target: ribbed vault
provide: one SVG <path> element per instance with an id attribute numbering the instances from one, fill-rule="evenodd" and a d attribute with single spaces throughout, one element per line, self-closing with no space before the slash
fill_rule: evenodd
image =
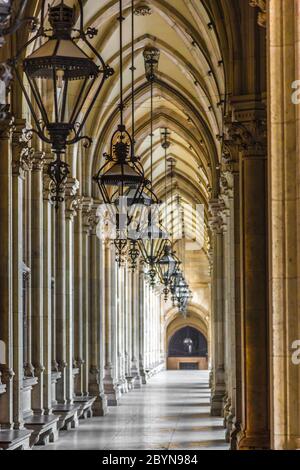
<path id="1" fill-rule="evenodd" d="M 173 220 L 174 235 L 186 240 L 177 244 L 177 249 L 183 254 L 188 277 L 197 296 L 198 286 L 209 281 L 208 252 L 209 248 L 207 224 L 208 210 L 208 201 L 217 195 L 225 116 L 234 81 L 238 86 L 239 82 L 232 74 L 230 64 L 240 53 L 237 49 L 239 32 L 230 25 L 237 20 L 239 13 L 229 0 L 217 0 L 213 2 L 190 0 L 162 0 L 140 1 L 136 0 L 136 8 L 149 7 L 149 14 L 135 16 L 135 68 L 136 153 L 140 156 L 147 176 L 150 177 L 150 85 L 146 79 L 143 53 L 146 46 L 154 46 L 160 50 L 160 60 L 154 88 L 154 135 L 153 178 L 154 188 L 160 199 L 167 203 L 165 223 L 170 232 Z M 100 51 L 106 63 L 114 68 L 115 74 L 105 85 L 93 109 L 86 126 L 86 134 L 93 138 L 93 145 L 87 150 L 76 147 L 71 150 L 68 158 L 74 174 L 81 183 L 81 191 L 84 195 L 99 199 L 98 189 L 92 180 L 103 160 L 103 153 L 108 151 L 110 138 L 118 123 L 119 83 L 119 63 L 118 0 L 104 0 L 100 2 L 85 0 L 84 5 L 86 27 L 96 27 L 100 32 L 92 41 L 94 47 Z M 123 47 L 124 63 L 125 119 L 127 128 L 131 130 L 131 112 L 132 106 L 131 83 L 131 0 L 124 0 L 124 42 Z M 165 169 L 164 152 L 161 146 L 161 131 L 165 128 L 169 129 L 171 145 L 167 155 L 176 161 L 172 189 L 170 177 L 165 182 Z M 192 244 L 201 237 L 197 231 L 196 220 L 191 208 L 186 210 L 184 219 L 181 211 L 189 206 L 195 209 L 197 204 L 203 204 L 205 228 L 202 235 L 204 247 Z M 78 91 L 73 84 L 70 91 L 70 100 L 74 100 Z M 186 242 L 191 248 L 186 254 Z M 69 0 L 68 4 L 77 3 Z"/>

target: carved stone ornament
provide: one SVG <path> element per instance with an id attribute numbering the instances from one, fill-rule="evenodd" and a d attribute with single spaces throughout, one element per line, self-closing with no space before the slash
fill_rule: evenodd
<path id="1" fill-rule="evenodd" d="M 253 149 L 259 152 L 266 150 L 267 142 L 267 127 L 265 119 L 258 119 L 247 122 L 239 123 L 241 122 L 233 122 L 228 129 L 228 134 L 232 142 L 238 146 L 240 150 L 246 150 Z"/>
<path id="2" fill-rule="evenodd" d="M 8 114 L 4 119 L 0 121 L 0 140 L 6 140 L 10 139 L 14 128 L 14 118 L 10 115 Z"/>
<path id="3" fill-rule="evenodd" d="M 250 0 L 250 6 L 255 7 L 256 7 L 259 9 L 258 18 L 258 24 L 263 27 L 265 28 L 267 24 L 267 15 L 266 4 L 266 0 Z"/>
<path id="4" fill-rule="evenodd" d="M 7 102 L 7 97 L 10 83 L 13 78 L 11 67 L 6 63 L 4 62 L 0 64 L 0 121 L 5 121 L 10 115 L 10 106 Z"/>
<path id="5" fill-rule="evenodd" d="M 149 16 L 152 14 L 152 10 L 151 7 L 143 3 L 142 3 L 138 5 L 137 5 L 134 12 L 136 16 Z"/>
<path id="6" fill-rule="evenodd" d="M 68 365 L 67 362 L 66 362 L 63 360 L 59 361 L 57 363 L 57 369 L 58 371 L 63 373 L 65 369 L 66 369 Z"/>
<path id="7" fill-rule="evenodd" d="M 26 128 L 26 120 L 16 120 L 14 124 L 12 135 L 12 152 L 13 156 L 12 161 L 12 170 L 14 175 L 19 176 L 24 176 L 24 173 L 31 170 L 34 158 L 34 149 L 28 145 L 31 139 L 31 135 Z"/>
<path id="8" fill-rule="evenodd" d="M 65 187 L 66 212 L 66 216 L 67 218 L 71 218 L 75 216 L 79 205 L 80 205 L 81 201 L 81 200 L 78 195 L 78 192 L 80 185 L 78 180 L 73 178 L 68 178 Z"/>
<path id="9" fill-rule="evenodd" d="M 92 375 L 98 376 L 99 372 L 99 368 L 97 366 L 93 365 L 91 365 L 90 368 L 89 373 Z"/>
<path id="10" fill-rule="evenodd" d="M 45 371 L 45 366 L 40 363 L 34 363 L 33 365 L 34 369 L 35 377 L 40 377 Z"/>
<path id="11" fill-rule="evenodd" d="M 2 384 L 6 385 L 10 382 L 11 382 L 15 374 L 12 369 L 7 367 L 8 366 L 2 365 L 0 364 L 1 379 L 2 383 Z"/>
<path id="12" fill-rule="evenodd" d="M 224 203 L 221 199 L 215 199 L 210 201 L 209 206 L 209 226 L 213 234 L 214 233 L 222 233 L 226 230 L 225 213 L 226 207 Z"/>

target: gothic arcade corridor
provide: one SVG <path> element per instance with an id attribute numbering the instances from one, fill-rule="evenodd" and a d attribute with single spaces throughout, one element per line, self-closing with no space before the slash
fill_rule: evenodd
<path id="1" fill-rule="evenodd" d="M 82 421 L 78 429 L 67 432 L 62 432 L 59 440 L 55 443 L 39 449 L 52 450 L 189 450 L 227 450 L 228 446 L 224 440 L 224 433 L 223 420 L 219 418 L 211 418 L 210 413 L 210 391 L 208 387 L 208 371 L 165 371 L 152 378 L 148 384 L 141 389 L 133 391 L 122 398 L 119 406 L 110 408 L 109 414 L 103 417 Z"/>

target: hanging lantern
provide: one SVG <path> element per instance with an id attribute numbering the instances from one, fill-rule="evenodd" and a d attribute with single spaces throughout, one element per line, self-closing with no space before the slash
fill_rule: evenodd
<path id="1" fill-rule="evenodd" d="M 164 251 L 165 244 L 168 242 L 168 235 L 161 227 L 151 224 L 151 220 L 149 220 L 149 225 L 141 234 L 139 242 L 139 246 L 141 254 L 145 262 L 149 267 L 148 275 L 149 275 L 151 285 L 155 286 L 157 278 L 157 264 L 159 259 L 161 258 Z"/>
<path id="2" fill-rule="evenodd" d="M 165 301 L 169 300 L 168 299 L 169 291 L 169 287 L 171 283 L 173 275 L 179 262 L 175 257 L 173 253 L 172 254 L 172 249 L 171 245 L 166 243 L 164 247 L 164 251 L 161 258 L 157 261 L 157 269 L 160 282 L 164 285 L 164 289 Z"/>
<path id="3" fill-rule="evenodd" d="M 135 272 L 137 265 L 140 253 L 140 252 L 138 248 L 138 242 L 136 241 L 131 241 L 130 244 L 130 248 L 128 252 L 128 256 L 130 263 L 129 269 L 130 268 L 132 272 Z"/>
<path id="4" fill-rule="evenodd" d="M 136 240 L 128 239 L 128 228 L 132 221 L 133 216 L 128 217 L 128 208 L 140 204 L 143 193 L 149 183 L 145 178 L 143 168 L 138 157 L 135 156 L 134 118 L 134 23 L 134 6 L 132 1 L 132 102 L 133 106 L 132 113 L 132 137 L 128 132 L 124 123 L 123 74 L 123 28 L 122 24 L 124 20 L 122 4 L 122 0 L 120 0 L 120 12 L 118 20 L 121 24 L 119 29 L 120 35 L 120 101 L 119 105 L 120 115 L 120 123 L 117 129 L 112 136 L 110 146 L 110 152 L 104 154 L 106 162 L 100 169 L 94 179 L 98 185 L 103 202 L 107 207 L 109 212 L 114 219 L 116 226 L 117 237 L 115 241 L 118 261 L 122 262 L 129 253 L 133 258 L 133 266 L 135 263 L 137 245 L 129 247 L 129 243 Z"/>
<path id="5" fill-rule="evenodd" d="M 177 305 L 180 313 L 185 314 L 187 309 L 188 304 L 190 295 L 190 291 L 187 283 L 182 275 L 176 287 L 176 293 Z"/>
<path id="6" fill-rule="evenodd" d="M 132 140 L 124 125 L 120 125 L 111 138 L 110 154 L 103 154 L 107 161 L 100 169 L 98 173 L 94 178 L 98 185 L 104 203 L 109 206 L 113 204 L 116 208 L 120 203 L 122 197 L 127 199 L 129 189 L 131 192 L 131 205 L 139 203 L 140 197 L 143 193 L 146 181 L 145 180 L 143 169 L 137 158 L 133 159 L 131 154 Z"/>
<path id="7" fill-rule="evenodd" d="M 147 46 L 144 50 L 144 53 L 143 51 L 145 65 L 146 77 L 148 81 L 153 81 L 155 80 L 158 69 L 160 57 L 160 50 L 155 47 L 151 46 Z"/>
<path id="8" fill-rule="evenodd" d="M 44 23 L 46 0 L 43 0 L 41 8 L 41 25 L 36 35 L 24 45 L 13 62 L 17 77 L 31 112 L 35 127 L 34 131 L 44 143 L 50 144 L 57 160 L 49 166 L 49 175 L 54 185 L 52 201 L 61 202 L 65 184 L 69 171 L 68 166 L 63 162 L 61 157 L 66 151 L 66 147 L 77 143 L 83 139 L 87 146 L 91 143 L 91 139 L 83 134 L 84 127 L 105 82 L 114 72 L 104 61 L 100 54 L 91 44 L 89 40 L 97 34 L 97 30 L 90 28 L 85 32 L 84 28 L 83 7 L 82 0 L 77 0 L 80 12 L 79 29 L 75 29 L 76 18 L 75 7 L 70 7 L 62 1 L 57 5 L 50 7 L 48 15 L 51 28 L 46 30 Z M 45 37 L 45 42 L 21 62 L 28 82 L 31 93 L 30 95 L 24 84 L 22 71 L 18 65 L 23 53 L 29 45 L 36 42 Z M 72 104 L 68 99 L 71 89 L 73 89 L 77 97 Z M 91 59 L 85 51 L 76 43 L 80 41 L 95 59 Z M 45 100 L 45 90 L 47 90 L 47 100 Z"/>

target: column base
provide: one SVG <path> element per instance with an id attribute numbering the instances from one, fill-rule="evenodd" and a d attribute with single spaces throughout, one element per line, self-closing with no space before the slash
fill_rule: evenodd
<path id="1" fill-rule="evenodd" d="M 241 430 L 237 437 L 237 450 L 243 450 L 247 451 L 252 450 L 270 450 L 270 437 L 268 433 L 256 434 L 251 435 L 246 432 L 242 430 Z"/>
<path id="2" fill-rule="evenodd" d="M 137 361 L 135 360 L 133 360 L 133 364 L 131 368 L 131 376 L 134 380 L 133 381 L 133 388 L 136 389 L 140 389 L 142 385 L 141 377 L 140 376 L 140 372 L 137 366 Z"/>
<path id="3" fill-rule="evenodd" d="M 140 375 L 136 375 L 135 378 L 134 385 L 134 389 L 141 389 L 142 387 L 142 380 Z"/>
<path id="4" fill-rule="evenodd" d="M 231 410 L 227 418 L 226 429 L 225 439 L 227 443 L 230 443 L 231 439 L 231 436 L 233 429 L 234 415 L 232 411 Z"/>
<path id="5" fill-rule="evenodd" d="M 211 416 L 216 417 L 223 417 L 224 407 L 224 398 L 225 392 L 214 392 L 211 399 Z"/>
<path id="6" fill-rule="evenodd" d="M 233 418 L 232 426 L 232 430 L 230 434 L 230 450 L 236 451 L 238 446 L 237 442 L 239 433 L 241 432 L 241 427 L 240 423 L 236 420 L 236 417 Z"/>
<path id="7" fill-rule="evenodd" d="M 224 429 L 227 429 L 227 423 L 230 412 L 231 405 L 231 401 L 230 396 L 229 398 L 227 394 L 224 396 L 223 403 L 223 407 L 224 425 Z"/>
<path id="8" fill-rule="evenodd" d="M 107 399 L 104 393 L 101 393 L 97 398 L 92 408 L 93 414 L 93 416 L 97 417 L 101 417 L 106 415 L 108 412 L 108 406 Z"/>
<path id="9" fill-rule="evenodd" d="M 106 397 L 103 390 L 102 379 L 100 371 L 97 367 L 91 366 L 89 373 L 89 396 L 92 397 L 96 397 L 96 398 L 92 406 L 92 411 L 95 416 L 104 416 L 108 412 L 107 406 L 107 402 Z M 81 400 L 84 401 L 84 397 L 80 397 L 76 396 L 75 401 L 81 402 Z"/>
<path id="10" fill-rule="evenodd" d="M 141 375 L 142 386 L 143 385 L 147 385 L 148 381 L 147 383 L 147 378 L 146 374 L 145 374 Z"/>
<path id="11" fill-rule="evenodd" d="M 126 379 L 124 378 L 126 377 L 122 377 L 120 381 L 119 386 L 121 394 L 125 394 L 128 393 L 128 384 Z"/>
<path id="12" fill-rule="evenodd" d="M 104 389 L 104 393 L 106 397 L 108 407 L 109 406 L 118 406 L 119 402 L 120 393 L 117 385 L 116 385 L 112 376 L 112 369 L 112 367 L 105 368 L 105 375 L 103 383 Z"/>

